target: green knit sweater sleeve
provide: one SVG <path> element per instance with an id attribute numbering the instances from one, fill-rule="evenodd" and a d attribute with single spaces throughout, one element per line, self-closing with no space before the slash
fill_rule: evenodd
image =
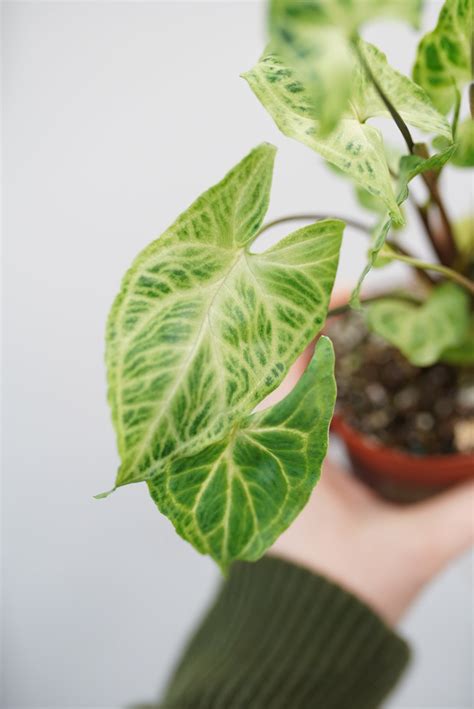
<path id="1" fill-rule="evenodd" d="M 216 600 L 188 645 L 170 682 L 161 707 L 167 709 L 368 709 L 377 707 L 395 684 L 407 663 L 409 656 L 408 645 L 362 602 L 325 578 L 275 558 L 267 557 L 255 563 L 239 563 L 234 565 Z"/>

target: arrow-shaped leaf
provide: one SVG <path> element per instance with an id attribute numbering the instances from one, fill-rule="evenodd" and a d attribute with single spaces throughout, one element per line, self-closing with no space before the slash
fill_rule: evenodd
<path id="1" fill-rule="evenodd" d="M 161 473 L 149 483 L 150 493 L 161 511 L 172 521 L 179 533 L 202 553 L 211 555 L 225 570 L 234 559 L 257 560 L 290 524 L 306 503 L 318 479 L 328 443 L 328 431 L 336 396 L 333 348 L 328 338 L 321 337 L 311 363 L 293 391 L 275 406 L 246 418 L 223 438 L 190 458 L 181 458 L 169 463 Z"/>
<path id="2" fill-rule="evenodd" d="M 386 55 L 375 46 L 360 39 L 357 44 L 360 51 L 371 72 L 383 89 L 384 93 L 406 123 L 419 129 L 426 133 L 430 133 L 442 135 L 452 142 L 452 133 L 450 125 L 446 118 L 434 107 L 427 93 L 411 79 L 392 68 L 387 61 Z M 390 118 L 390 113 L 380 97 L 363 66 L 358 62 L 353 78 L 351 100 L 361 123 L 370 118 L 381 116 Z"/>
<path id="3" fill-rule="evenodd" d="M 140 254 L 126 275 L 109 317 L 106 353 L 110 400 L 121 459 L 116 486 L 148 479 L 157 474 L 169 459 L 197 453 L 226 435 L 241 418 L 245 416 L 281 381 L 291 364 L 321 328 L 325 318 L 338 261 L 343 222 L 328 219 L 298 230 L 262 254 L 252 253 L 249 248 L 261 224 L 268 205 L 275 147 L 264 144 L 250 153 L 221 182 L 198 198 L 159 239 L 155 241 Z"/>
<path id="4" fill-rule="evenodd" d="M 403 220 L 394 195 L 389 172 L 384 152 L 381 134 L 376 128 L 360 122 L 355 116 L 343 118 L 332 133 L 325 137 L 321 137 L 319 131 L 319 122 L 314 116 L 312 100 L 307 88 L 293 69 L 288 66 L 269 48 L 254 67 L 243 75 L 260 101 L 270 114 L 281 131 L 286 135 L 307 145 L 346 173 L 371 194 L 380 198 L 396 222 Z"/>

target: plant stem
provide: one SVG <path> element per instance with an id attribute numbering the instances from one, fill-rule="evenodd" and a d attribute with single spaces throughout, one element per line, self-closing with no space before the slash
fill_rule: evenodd
<path id="1" fill-rule="evenodd" d="M 427 207 L 420 205 L 410 194 L 409 196 L 410 202 L 412 203 L 425 230 L 425 232 L 428 237 L 430 243 L 435 254 L 441 263 L 445 257 L 442 244 L 437 232 L 435 231 L 430 223 Z"/>
<path id="2" fill-rule="evenodd" d="M 371 231 L 371 227 L 370 226 L 352 219 L 342 216 L 337 216 L 318 213 L 304 214 L 300 214 L 290 215 L 278 218 L 262 226 L 258 235 L 260 235 L 269 229 L 277 225 L 292 221 L 318 221 L 331 218 L 339 219 L 353 228 L 370 235 Z"/>
<path id="3" fill-rule="evenodd" d="M 459 119 L 461 102 L 461 95 L 460 91 L 456 87 L 456 95 L 454 111 L 453 117 L 452 128 L 453 139 L 455 140 L 456 136 Z"/>
<path id="4" fill-rule="evenodd" d="M 415 303 L 420 304 L 422 301 L 408 293 L 400 292 L 394 292 L 390 293 L 385 293 L 366 297 L 359 300 L 363 305 L 383 299 L 389 299 L 406 300 Z M 327 318 L 340 315 L 351 310 L 352 308 L 349 302 L 345 304 L 328 310 Z"/>
<path id="5" fill-rule="evenodd" d="M 436 281 L 428 274 L 424 268 L 413 263 L 412 265 L 420 279 L 427 285 L 431 287 L 436 284 Z M 417 260 L 410 252 L 399 245 L 399 244 L 388 239 L 387 238 L 385 243 L 397 252 L 406 257 L 411 259 L 415 263 Z"/>
<path id="6" fill-rule="evenodd" d="M 442 199 L 437 186 L 437 181 L 434 173 L 429 171 L 420 174 L 430 193 L 432 201 L 437 206 L 443 227 L 443 234 L 436 234 L 431 228 L 427 220 L 429 238 L 438 257 L 443 264 L 450 265 L 456 259 L 457 251 L 452 228 Z M 403 137 L 411 154 L 418 154 L 417 147 L 405 122 L 383 90 L 370 68 L 359 46 L 357 36 L 353 40 L 354 48 L 361 63 L 380 98 L 389 112 Z"/>
<path id="7" fill-rule="evenodd" d="M 277 225 L 292 221 L 301 221 L 305 220 L 312 221 L 317 221 L 330 218 L 336 218 L 347 223 L 346 224 L 370 237 L 372 230 L 370 226 L 356 220 L 338 216 L 332 216 L 325 214 L 317 213 L 305 214 L 300 214 L 290 215 L 278 218 L 262 226 L 258 235 L 260 235 L 269 229 Z M 432 286 L 434 282 L 430 276 L 422 269 L 414 266 L 417 273 L 426 284 Z M 415 258 L 408 251 L 388 240 L 387 241 L 388 244 L 397 249 L 401 253 L 411 258 Z"/>
<path id="8" fill-rule="evenodd" d="M 426 215 L 430 229 L 430 236 L 433 247 L 441 263 L 448 266 L 452 264 L 455 260 L 457 256 L 457 249 L 450 221 L 439 190 L 438 179 L 438 175 L 433 171 L 429 170 L 420 174 L 429 191 L 431 200 L 437 208 L 441 222 L 442 231 L 436 230 L 430 222 L 427 210 Z M 425 145 L 417 145 L 417 154 L 424 158 L 429 157 L 427 149 Z"/>
<path id="9" fill-rule="evenodd" d="M 415 267 L 440 273 L 450 280 L 454 281 L 462 286 L 474 295 L 474 282 L 456 271 L 443 265 L 425 262 L 400 253 L 391 252 L 390 257 L 396 260 L 407 263 Z"/>
<path id="10" fill-rule="evenodd" d="M 414 153 L 415 144 L 408 127 L 403 119 L 386 95 L 375 77 L 360 48 L 357 38 L 354 38 L 353 43 L 357 56 L 379 96 L 389 112 L 403 137 L 410 153 Z"/>

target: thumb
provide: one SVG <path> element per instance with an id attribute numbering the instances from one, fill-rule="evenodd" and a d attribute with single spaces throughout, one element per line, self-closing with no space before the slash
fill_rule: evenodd
<path id="1" fill-rule="evenodd" d="M 434 574 L 446 565 L 449 561 L 467 550 L 474 543 L 474 481 L 460 484 L 430 499 L 407 508 L 406 513 L 408 524 L 413 526 L 414 539 L 418 538 L 426 548 L 433 564 L 432 573 Z"/>

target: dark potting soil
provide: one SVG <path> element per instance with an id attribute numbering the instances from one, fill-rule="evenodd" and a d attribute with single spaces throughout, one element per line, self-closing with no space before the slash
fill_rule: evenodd
<path id="1" fill-rule="evenodd" d="M 457 368 L 443 363 L 423 368 L 413 366 L 393 347 L 380 337 L 367 331 L 362 314 L 352 312 L 344 316 L 328 321 L 325 330 L 334 343 L 336 355 L 336 376 L 338 391 L 336 408 L 350 425 L 386 445 L 420 455 L 474 452 L 474 368 Z"/>

